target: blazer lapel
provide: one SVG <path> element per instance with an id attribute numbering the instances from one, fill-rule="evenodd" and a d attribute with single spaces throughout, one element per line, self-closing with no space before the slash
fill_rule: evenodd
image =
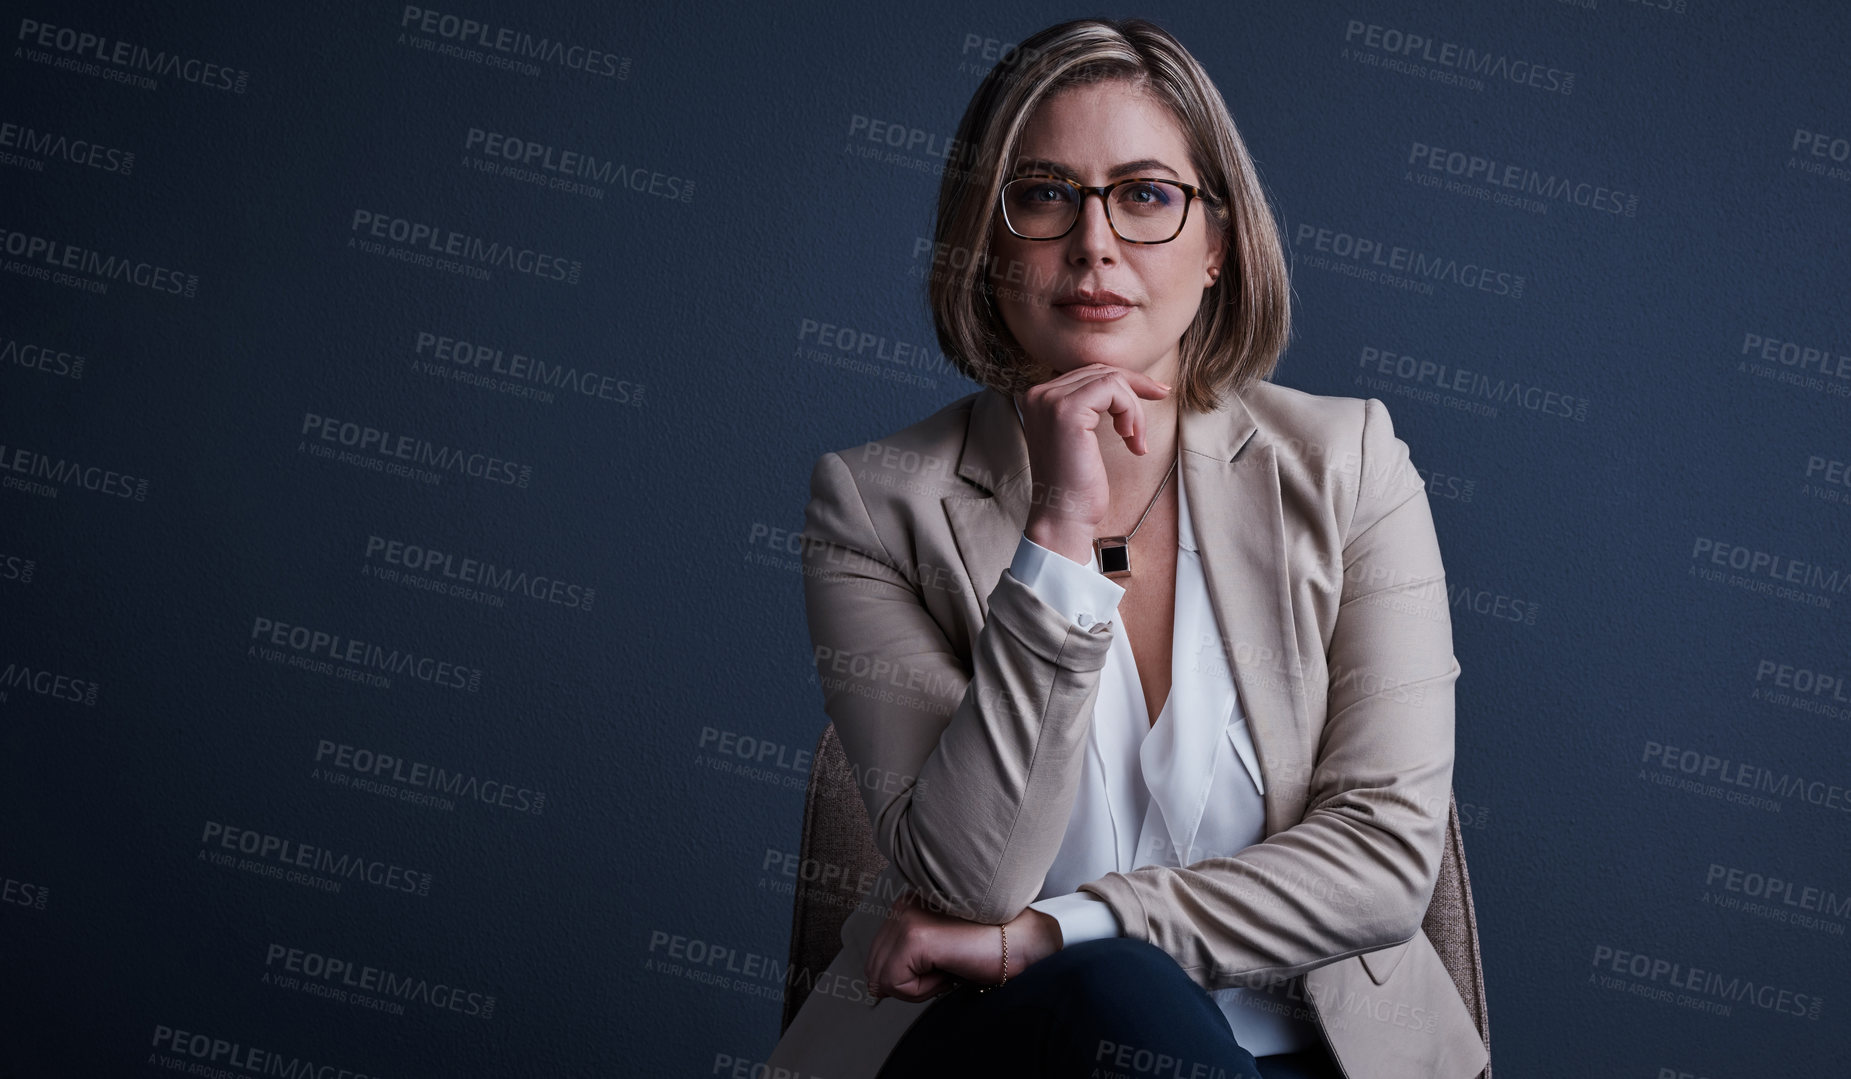
<path id="1" fill-rule="evenodd" d="M 1211 413 L 1181 413 L 1181 475 L 1188 496 L 1196 543 L 1214 614 L 1265 781 L 1265 833 L 1269 836 L 1301 820 L 1308 784 L 1312 748 L 1291 607 L 1286 538 L 1275 444 L 1265 437 L 1254 438 L 1257 427 L 1239 394 L 1229 393 L 1221 409 Z"/>
<path id="2" fill-rule="evenodd" d="M 1291 607 L 1286 541 L 1275 445 L 1262 436 L 1239 393 L 1229 393 L 1217 412 L 1181 412 L 1179 474 L 1189 500 L 1193 528 L 1217 626 L 1265 779 L 1266 835 L 1271 835 L 1302 818 L 1312 750 Z M 1031 494 L 1026 442 L 1011 398 L 989 387 L 976 394 L 956 473 L 984 493 L 948 495 L 940 500 L 973 588 L 965 603 L 973 628 L 988 618 L 987 597 L 1011 560 L 1028 518 Z"/>
<path id="3" fill-rule="evenodd" d="M 988 619 L 988 596 L 1013 557 L 1026 523 L 1031 504 L 1029 463 L 1024 435 L 1011 398 L 989 387 L 977 393 L 961 451 L 956 474 L 981 488 L 984 494 L 952 494 L 940 500 L 973 589 L 965 603 L 973 634 Z"/>

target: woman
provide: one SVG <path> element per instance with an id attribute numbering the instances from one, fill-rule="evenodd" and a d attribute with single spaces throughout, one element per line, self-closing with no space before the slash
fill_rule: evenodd
<path id="1" fill-rule="evenodd" d="M 1275 225 L 1227 108 L 1200 66 L 1169 34 L 1144 21 L 1072 20 L 1032 36 L 985 78 L 956 136 L 964 158 L 941 184 L 936 238 L 960 271 L 933 279 L 929 292 L 942 346 L 984 388 L 888 438 L 818 460 L 805 522 L 806 605 L 825 701 L 889 865 L 843 930 L 844 945 L 771 1055 L 771 1073 L 838 1079 L 1059 1075 L 1338 1076 L 1360 1079 L 1471 1079 L 1487 1059 L 1472 1018 L 1419 925 L 1435 885 L 1451 793 L 1454 661 L 1443 571 L 1422 484 L 1380 401 L 1314 396 L 1265 382 L 1288 338 L 1288 283 Z"/>

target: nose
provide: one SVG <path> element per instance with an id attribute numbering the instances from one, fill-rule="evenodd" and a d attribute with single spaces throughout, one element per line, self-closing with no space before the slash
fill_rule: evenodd
<path id="1" fill-rule="evenodd" d="M 1078 219 L 1068 235 L 1070 260 L 1078 262 L 1091 261 L 1110 261 L 1116 249 L 1117 237 L 1110 222 L 1105 195 L 1097 191 L 1083 192 L 1078 212 Z M 1096 195 L 1098 202 L 1096 208 L 1092 202 Z"/>

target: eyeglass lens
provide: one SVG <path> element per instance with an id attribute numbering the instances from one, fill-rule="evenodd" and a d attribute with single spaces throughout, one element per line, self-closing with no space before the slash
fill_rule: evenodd
<path id="1" fill-rule="evenodd" d="M 1134 241 L 1165 241 L 1179 233 L 1189 199 L 1186 191 L 1176 184 L 1159 180 L 1139 180 L 1120 184 L 1111 191 L 1108 201 L 1108 219 L 1121 237 Z M 1003 189 L 1003 207 L 1008 225 L 1018 234 L 1033 239 L 1055 238 L 1066 233 L 1078 216 L 1082 194 L 1071 184 L 1047 178 L 1020 178 L 1009 181 Z"/>

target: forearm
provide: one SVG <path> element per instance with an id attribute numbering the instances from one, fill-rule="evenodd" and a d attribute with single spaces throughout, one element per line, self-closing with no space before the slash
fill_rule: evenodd
<path id="1" fill-rule="evenodd" d="M 1026 533 L 1019 542 L 1005 577 L 1021 583 L 1039 600 L 1067 617 L 1077 629 L 1093 630 L 1099 623 L 1115 619 L 1117 606 L 1124 593 L 1123 587 L 1094 571 L 1089 563 L 1081 563 L 1042 546 Z M 1065 831 L 1073 794 L 1064 790 L 1054 801 L 1055 811 L 1018 817 L 1012 839 L 1019 838 L 1021 848 L 1047 850 L 1050 859 Z M 1081 903 L 1055 907 L 1057 922 L 1063 932 L 1074 919 L 1085 939 L 1117 933 L 1111 913 L 1093 897 L 1081 897 Z M 1003 883 L 1003 900 L 992 914 L 997 917 L 1010 914 L 1012 888 L 1025 888 L 1031 879 L 1037 891 L 1046 872 L 1045 858 L 1034 857 L 1024 860 L 1021 884 L 1006 879 Z M 1077 761 L 1065 754 L 1048 761 L 1063 779 L 1078 772 Z M 1076 732 L 1084 739 L 1086 728 L 1082 723 Z M 1011 852 L 1003 852 L 1004 863 L 1011 861 Z M 1084 705 L 1084 714 L 1090 714 L 1091 703 Z"/>
<path id="2" fill-rule="evenodd" d="M 1006 571 L 990 598 L 990 617 L 975 643 L 970 684 L 919 772 L 916 786 L 888 804 L 873 826 L 902 872 L 933 901 L 970 920 L 996 925 L 1018 914 L 1040 888 L 1064 831 L 1078 787 L 1089 722 L 1110 629 L 1084 630 L 1064 620 L 1051 621 L 1048 606 Z"/>
<path id="3" fill-rule="evenodd" d="M 989 615 L 972 641 L 968 661 L 956 654 L 919 590 L 877 535 L 847 468 L 835 454 L 824 454 L 813 472 L 804 543 L 806 609 L 824 701 L 868 811 L 876 847 L 933 906 L 963 918 L 997 925 L 1016 915 L 1037 893 L 1059 844 L 1077 788 L 1087 723 L 1112 637 L 1110 622 L 1083 627 L 1005 570 L 988 596 Z"/>
<path id="4" fill-rule="evenodd" d="M 1418 932 L 1438 874 L 1448 812 L 1452 762 L 1449 754 L 1374 790 L 1356 789 L 1324 799 L 1298 823 L 1230 856 L 1206 859 L 1187 867 L 1146 866 L 1079 885 L 1080 891 L 1103 899 L 1121 919 L 1124 935 L 1156 943 L 1205 988 L 1283 980 L 1340 958 L 1396 944 Z"/>

